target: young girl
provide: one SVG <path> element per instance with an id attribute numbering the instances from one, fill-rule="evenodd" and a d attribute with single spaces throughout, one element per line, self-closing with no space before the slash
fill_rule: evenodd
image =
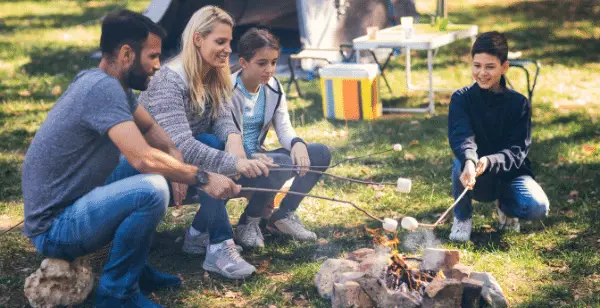
<path id="1" fill-rule="evenodd" d="M 280 51 L 279 40 L 266 30 L 251 28 L 240 38 L 238 50 L 242 69 L 231 76 L 234 87 L 232 102 L 233 119 L 238 129 L 242 132 L 244 153 L 248 157 L 259 157 L 267 161 L 273 161 L 282 167 L 298 166 L 298 173 L 285 172 L 272 170 L 268 177 L 253 179 L 243 179 L 239 183 L 244 186 L 269 187 L 279 189 L 286 181 L 295 176 L 290 191 L 308 193 L 319 180 L 320 175 L 306 172 L 309 168 L 313 170 L 325 171 L 330 162 L 331 156 L 329 149 L 325 145 L 313 143 L 307 144 L 297 136 L 291 124 L 285 94 L 279 81 L 273 77 Z M 275 194 L 256 193 L 250 198 L 246 208 L 238 223 L 235 234 L 236 242 L 244 246 L 259 247 L 264 246 L 262 234 L 259 227 L 264 207 L 273 200 Z M 306 229 L 294 213 L 304 197 L 288 195 L 282 201 L 279 208 L 270 218 L 268 227 L 271 231 L 304 241 L 313 241 L 317 239 L 315 233 Z M 274 128 L 282 148 L 272 151 L 265 151 L 262 147 L 270 127 Z"/>
<path id="2" fill-rule="evenodd" d="M 507 42 L 505 36 L 497 32 L 489 32 L 479 35 L 472 48 L 472 73 L 476 83 L 457 91 L 452 95 L 449 112 L 449 143 L 455 155 L 452 177 L 453 194 L 456 199 L 466 187 L 472 189 L 454 208 L 455 217 L 450 236 L 450 240 L 469 241 L 472 227 L 472 199 L 483 201 L 498 200 L 498 210 L 499 230 L 520 231 L 519 219 L 534 220 L 544 218 L 549 211 L 549 202 L 545 193 L 535 180 L 530 161 L 527 157 L 531 143 L 531 104 L 524 96 L 512 90 L 507 89 L 504 75 L 509 67 Z"/>

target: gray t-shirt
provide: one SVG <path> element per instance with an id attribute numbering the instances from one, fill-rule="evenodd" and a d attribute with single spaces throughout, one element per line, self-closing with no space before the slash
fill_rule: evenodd
<path id="1" fill-rule="evenodd" d="M 53 219 L 67 207 L 96 187 L 101 186 L 118 162 L 120 152 L 110 139 L 107 133 L 110 128 L 119 123 L 133 120 L 133 114 L 138 104 L 132 91 L 125 91 L 118 80 L 99 69 L 91 69 L 79 73 L 65 92 L 56 103 L 37 132 L 25 156 L 22 173 L 22 187 L 24 202 L 25 221 L 23 233 L 29 237 L 46 232 L 50 228 Z"/>

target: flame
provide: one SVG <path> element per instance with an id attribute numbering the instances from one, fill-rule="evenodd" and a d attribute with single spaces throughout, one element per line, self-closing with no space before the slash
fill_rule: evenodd
<path id="1" fill-rule="evenodd" d="M 365 227 L 365 230 L 370 233 L 373 237 L 373 243 L 378 246 L 380 246 L 391 247 L 394 253 L 397 253 L 397 245 L 399 245 L 400 241 L 396 235 L 393 239 L 389 240 L 388 238 L 383 232 L 381 228 L 373 229 Z"/>

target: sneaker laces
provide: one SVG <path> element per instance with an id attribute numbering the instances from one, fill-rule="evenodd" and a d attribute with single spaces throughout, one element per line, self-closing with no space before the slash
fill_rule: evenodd
<path id="1" fill-rule="evenodd" d="M 226 245 L 224 246 L 226 247 L 222 248 L 225 256 L 230 260 L 235 261 L 233 262 L 237 263 L 244 260 L 242 258 L 240 255 L 238 250 L 235 245 Z"/>
<path id="2" fill-rule="evenodd" d="M 289 212 L 291 213 L 288 213 L 286 218 L 291 222 L 291 227 L 297 232 L 308 232 L 308 231 L 304 225 L 302 223 L 299 218 L 294 212 Z"/>

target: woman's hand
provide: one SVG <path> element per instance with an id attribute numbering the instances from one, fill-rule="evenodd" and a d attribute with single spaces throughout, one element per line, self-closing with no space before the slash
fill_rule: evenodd
<path id="1" fill-rule="evenodd" d="M 306 145 L 301 142 L 296 142 L 292 148 L 290 153 L 293 164 L 299 167 L 299 174 L 302 178 L 307 172 L 311 164 Z"/>
<path id="2" fill-rule="evenodd" d="M 476 182 L 476 178 L 477 174 L 476 170 L 475 165 L 472 160 L 467 160 L 465 164 L 465 166 L 462 173 L 460 177 L 460 180 L 463 186 L 464 187 L 470 189 L 468 190 L 472 190 Z"/>
<path id="3" fill-rule="evenodd" d="M 256 159 L 261 161 L 267 164 L 275 164 L 273 159 L 270 157 L 262 153 L 255 153 L 251 155 L 252 160 L 253 159 Z"/>
<path id="4" fill-rule="evenodd" d="M 225 147 L 225 151 L 230 153 L 240 159 L 246 159 L 247 157 L 244 149 L 243 144 L 242 136 L 238 134 L 229 134 L 227 138 L 227 141 Z"/>
<path id="5" fill-rule="evenodd" d="M 236 170 L 243 175 L 248 178 L 255 178 L 262 175 L 267 176 L 269 175 L 269 168 L 277 168 L 278 165 L 271 163 L 267 163 L 257 159 L 238 159 L 236 166 Z"/>

